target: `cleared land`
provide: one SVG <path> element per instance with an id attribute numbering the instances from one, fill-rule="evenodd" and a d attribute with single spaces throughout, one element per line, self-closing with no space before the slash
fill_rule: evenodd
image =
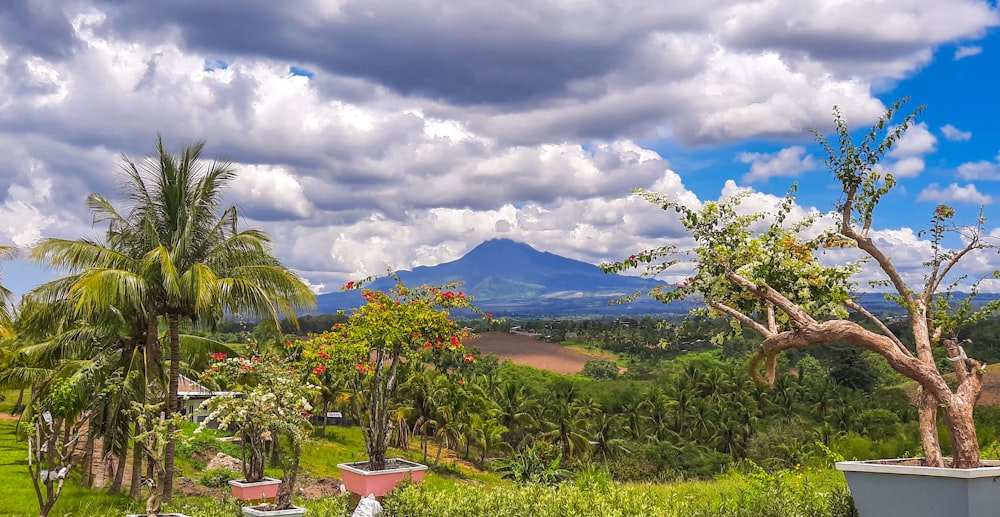
<path id="1" fill-rule="evenodd" d="M 509 360 L 516 364 L 547 370 L 562 374 L 576 374 L 582 370 L 586 362 L 595 358 L 595 357 L 561 346 L 545 342 L 526 336 L 504 333 L 485 333 L 467 342 L 467 346 L 480 348 L 483 352 L 496 354 L 501 360 Z"/>

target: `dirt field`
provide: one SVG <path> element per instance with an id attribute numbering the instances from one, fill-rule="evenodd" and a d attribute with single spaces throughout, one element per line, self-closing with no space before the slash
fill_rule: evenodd
<path id="1" fill-rule="evenodd" d="M 470 347 L 479 347 L 483 352 L 496 354 L 501 360 L 510 360 L 516 364 L 547 370 L 562 374 L 575 374 L 580 372 L 587 361 L 595 358 L 585 354 L 553 344 L 544 342 L 530 337 L 505 333 L 486 333 L 465 343 Z"/>

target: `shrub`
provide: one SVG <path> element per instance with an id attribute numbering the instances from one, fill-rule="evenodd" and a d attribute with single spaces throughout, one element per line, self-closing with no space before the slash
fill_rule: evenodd
<path id="1" fill-rule="evenodd" d="M 242 473 L 226 468 L 222 467 L 205 471 L 198 479 L 198 483 L 204 486 L 215 488 L 223 488 L 227 486 L 229 481 L 235 479 L 243 479 Z"/>
<path id="2" fill-rule="evenodd" d="M 598 380 L 605 379 L 613 379 L 618 377 L 618 367 L 616 363 L 606 360 L 598 360 L 597 359 L 587 361 L 581 373 L 583 376 Z"/>

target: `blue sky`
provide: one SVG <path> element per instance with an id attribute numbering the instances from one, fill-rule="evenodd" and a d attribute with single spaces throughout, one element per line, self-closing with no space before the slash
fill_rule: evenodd
<path id="1" fill-rule="evenodd" d="M 643 248 L 688 242 L 674 218 L 629 196 L 633 187 L 661 190 L 694 205 L 743 187 L 755 192 L 747 206 L 765 210 L 796 181 L 802 210 L 829 210 L 838 193 L 808 128 L 831 131 L 831 106 L 840 105 L 853 128 L 867 128 L 890 103 L 906 95 L 928 108 L 885 165 L 902 182 L 878 213 L 875 234 L 910 280 L 919 281 L 928 246 L 917 234 L 938 202 L 954 205 L 965 222 L 984 204 L 990 234 L 1000 238 L 1000 136 L 997 128 L 1000 51 L 1000 11 L 993 0 L 806 0 L 673 2 L 574 0 L 496 2 L 492 0 L 307 0 L 292 11 L 279 2 L 232 0 L 155 2 L 9 0 L 0 4 L 0 149 L 0 242 L 26 250 L 41 237 L 99 237 L 84 204 L 89 192 L 115 197 L 119 156 L 143 157 L 159 132 L 171 149 L 204 138 L 209 153 L 230 157 L 241 170 L 226 199 L 240 208 L 245 226 L 261 228 L 273 235 L 276 254 L 320 293 L 366 275 L 454 260 L 484 240 L 501 237 L 525 242 L 538 249 L 593 263 L 620 258 Z M 58 273 L 27 263 L 22 257 L 3 265 L 6 284 L 20 294 Z M 996 255 L 981 255 L 962 270 L 975 278 L 995 268 Z"/>

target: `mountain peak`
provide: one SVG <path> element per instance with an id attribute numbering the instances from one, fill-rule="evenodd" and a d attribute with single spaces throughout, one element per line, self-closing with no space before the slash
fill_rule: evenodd
<path id="1" fill-rule="evenodd" d="M 609 300 L 649 288 L 658 283 L 649 279 L 606 274 L 596 265 L 537 250 L 528 244 L 504 238 L 483 241 L 459 259 L 434 266 L 422 266 L 409 271 L 398 271 L 400 278 L 409 285 L 432 285 L 460 281 L 464 282 L 463 290 L 474 297 L 478 306 L 496 314 L 547 314 L 554 315 L 628 313 L 639 308 L 634 304 L 608 307 Z M 323 295 L 324 300 L 334 301 L 332 296 Z M 653 306 L 658 311 L 662 306 L 656 301 Z M 328 305 L 321 300 L 321 307 Z M 376 283 L 373 287 L 384 288 Z"/>

